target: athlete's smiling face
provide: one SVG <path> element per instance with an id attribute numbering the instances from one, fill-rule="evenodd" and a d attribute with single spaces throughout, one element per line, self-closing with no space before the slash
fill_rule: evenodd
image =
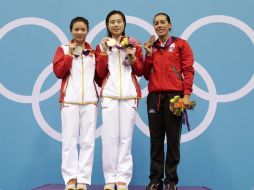
<path id="1" fill-rule="evenodd" d="M 125 24 L 121 15 L 119 14 L 113 14 L 113 15 L 109 17 L 109 21 L 107 26 L 108 28 L 108 29 L 112 35 L 112 37 L 117 38 L 123 34 Z"/>
<path id="2" fill-rule="evenodd" d="M 163 38 L 168 35 L 169 31 L 170 30 L 172 25 L 171 24 L 167 19 L 165 15 L 160 14 L 154 17 L 154 21 L 153 22 L 154 28 L 156 32 L 159 37 L 159 38 Z"/>
<path id="3" fill-rule="evenodd" d="M 87 34 L 88 34 L 88 30 L 87 26 L 84 22 L 80 21 L 76 22 L 73 25 L 73 27 L 71 31 L 74 41 L 78 44 L 80 44 L 84 42 L 85 42 Z"/>

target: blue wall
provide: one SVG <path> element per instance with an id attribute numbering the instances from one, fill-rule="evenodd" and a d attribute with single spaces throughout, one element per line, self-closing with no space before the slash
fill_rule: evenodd
<path id="1" fill-rule="evenodd" d="M 105 34 L 104 20 L 107 13 L 113 9 L 121 10 L 126 14 L 128 23 L 126 33 L 137 38 L 143 43 L 154 33 L 152 26 L 153 15 L 159 12 L 165 12 L 170 15 L 173 25 L 173 35 L 180 36 L 188 40 L 194 52 L 196 73 L 193 97 L 198 103 L 197 109 L 189 113 L 192 131 L 188 133 L 185 127 L 183 128 L 181 150 L 182 155 L 179 169 L 180 185 L 202 185 L 217 190 L 249 190 L 254 188 L 254 116 L 253 112 L 254 102 L 254 63 L 253 59 L 254 49 L 254 0 L 226 0 L 220 1 L 188 0 L 159 0 L 155 1 L 141 0 L 136 1 L 110 0 L 105 1 L 101 0 L 86 1 L 82 0 L 69 1 L 63 0 L 54 0 L 34 1 L 30 0 L 18 1 L 18 0 L 1 1 L 0 8 L 0 126 L 0 189 L 7 190 L 26 190 L 49 183 L 63 183 L 60 170 L 61 161 L 60 124 L 60 116 L 58 100 L 58 94 L 59 82 L 52 73 L 51 62 L 57 46 L 68 41 L 71 37 L 69 30 L 69 23 L 72 18 L 78 16 L 84 16 L 90 20 L 90 33 L 87 39 L 91 42 L 94 48 Z M 147 82 L 141 77 L 140 82 L 144 97 L 141 101 L 133 139 L 134 173 L 131 183 L 141 185 L 148 184 L 149 166 L 149 141 L 147 124 L 146 107 Z M 99 112 L 94 166 L 92 182 L 96 184 L 104 184 L 101 162 L 101 142 L 100 135 L 101 115 Z"/>

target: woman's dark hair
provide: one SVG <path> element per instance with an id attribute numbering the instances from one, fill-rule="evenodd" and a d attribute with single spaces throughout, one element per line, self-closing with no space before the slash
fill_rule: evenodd
<path id="1" fill-rule="evenodd" d="M 89 30 L 89 23 L 87 19 L 83 17 L 76 17 L 72 19 L 70 25 L 70 31 L 72 31 L 73 27 L 73 25 L 77 22 L 84 22 L 82 23 L 86 24 L 88 32 Z"/>
<path id="2" fill-rule="evenodd" d="M 121 11 L 115 10 L 113 10 L 109 13 L 108 14 L 106 18 L 106 22 L 105 20 L 107 31 L 108 37 L 112 37 L 112 35 L 108 28 L 109 20 L 110 17 L 115 14 L 119 14 L 121 16 L 124 23 L 124 29 L 122 33 L 122 35 L 125 35 L 126 19 L 125 16 Z"/>
<path id="3" fill-rule="evenodd" d="M 153 23 L 155 18 L 155 17 L 159 15 L 164 15 L 169 23 L 171 23 L 169 15 L 168 15 L 165 13 L 158 13 L 154 16 Z"/>
<path id="4" fill-rule="evenodd" d="M 169 15 L 165 13 L 161 12 L 162 13 L 158 13 L 154 16 L 153 21 L 154 24 L 154 20 L 156 16 L 160 15 L 164 15 L 165 16 L 167 21 L 169 22 L 167 23 L 171 23 L 171 21 Z M 169 28 L 169 31 L 171 31 L 171 28 Z"/>

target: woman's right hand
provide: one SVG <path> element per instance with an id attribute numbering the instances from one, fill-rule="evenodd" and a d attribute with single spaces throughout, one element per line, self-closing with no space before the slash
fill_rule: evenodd
<path id="1" fill-rule="evenodd" d="M 100 43 L 100 44 L 102 48 L 102 53 L 106 53 L 106 52 L 108 48 L 107 43 L 106 43 L 110 38 L 111 37 L 106 37 L 102 39 Z"/>
<path id="2" fill-rule="evenodd" d="M 156 39 L 155 35 L 152 35 L 149 40 L 148 42 L 144 43 L 144 47 L 146 51 L 147 56 L 148 55 L 152 55 L 152 46 Z"/>
<path id="3" fill-rule="evenodd" d="M 73 52 L 75 48 L 77 45 L 76 43 L 69 43 L 69 55 L 73 55 Z"/>

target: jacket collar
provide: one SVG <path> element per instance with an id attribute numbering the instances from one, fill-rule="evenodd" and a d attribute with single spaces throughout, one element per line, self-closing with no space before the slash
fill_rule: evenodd
<path id="1" fill-rule="evenodd" d="M 153 47 L 155 47 L 155 48 L 160 50 L 161 49 L 165 49 L 169 47 L 172 43 L 174 43 L 177 38 L 173 36 L 170 36 L 168 40 L 166 41 L 165 46 L 161 46 L 161 43 L 159 39 L 158 39 L 153 43 Z"/>

